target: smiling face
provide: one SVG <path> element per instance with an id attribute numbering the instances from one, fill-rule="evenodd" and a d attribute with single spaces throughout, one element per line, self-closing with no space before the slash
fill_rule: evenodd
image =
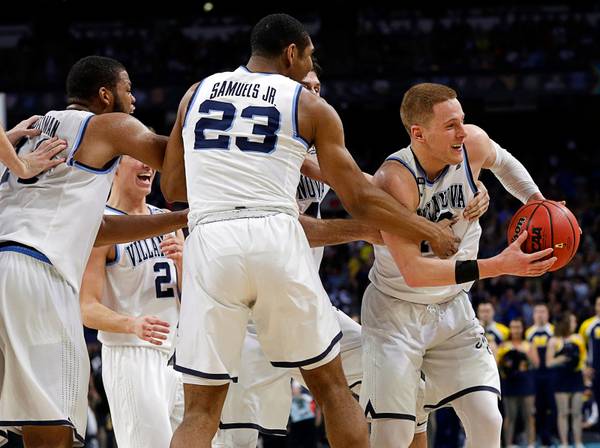
<path id="1" fill-rule="evenodd" d="M 142 199 L 150 193 L 152 184 L 155 174 L 155 170 L 143 163 L 129 156 L 123 156 L 120 163 L 115 176 L 114 183 L 118 184 L 118 189 L 122 194 L 126 194 L 135 199 Z"/>
<path id="2" fill-rule="evenodd" d="M 423 125 L 414 127 L 420 127 L 421 137 L 423 141 L 429 149 L 430 155 L 441 163 L 453 165 L 460 163 L 463 159 L 463 144 L 467 134 L 464 125 L 464 114 L 460 102 L 455 98 L 434 105 L 433 110 L 433 115 L 428 122 Z"/>

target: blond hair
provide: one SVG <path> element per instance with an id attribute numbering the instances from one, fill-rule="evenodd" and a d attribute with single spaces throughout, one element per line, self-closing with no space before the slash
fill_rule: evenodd
<path id="1" fill-rule="evenodd" d="M 433 112 L 433 107 L 437 104 L 449 100 L 457 98 L 457 94 L 455 90 L 444 85 L 433 83 L 423 83 L 412 86 L 404 95 L 400 109 L 401 120 L 409 135 L 411 126 L 417 124 L 424 125 L 432 118 Z"/>

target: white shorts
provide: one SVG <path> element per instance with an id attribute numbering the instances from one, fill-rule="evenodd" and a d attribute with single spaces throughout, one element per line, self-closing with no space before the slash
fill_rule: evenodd
<path id="1" fill-rule="evenodd" d="M 342 336 L 338 322 L 328 297 L 321 283 L 304 231 L 296 218 L 282 213 L 262 217 L 242 218 L 197 225 L 186 240 L 185 249 L 182 303 L 176 348 L 175 369 L 182 372 L 184 383 L 201 384 L 222 384 L 230 380 L 237 381 L 243 344 L 250 315 L 254 319 L 261 348 L 273 366 L 315 368 L 329 362 L 339 354 L 339 341 Z"/>
<path id="2" fill-rule="evenodd" d="M 365 292 L 362 307 L 364 375 L 360 400 L 368 419 L 393 418 L 416 421 L 416 409 L 421 371 L 425 374 L 426 380 L 423 408 L 428 412 L 449 404 L 456 399 L 474 391 L 489 391 L 500 395 L 500 381 L 495 361 L 482 328 L 475 316 L 467 294 L 462 292 L 448 302 L 436 305 L 417 304 L 390 297 L 369 285 Z"/>
<path id="3" fill-rule="evenodd" d="M 147 447 L 168 448 L 173 433 L 182 421 L 184 404 L 181 375 L 168 365 L 168 353 L 150 347 L 134 346 L 102 346 L 102 377 L 110 409 L 117 444 L 121 448 L 143 448 Z"/>
<path id="4" fill-rule="evenodd" d="M 0 253 L 0 428 L 20 433 L 23 425 L 62 425 L 74 428 L 74 440 L 76 444 L 83 444 L 87 420 L 87 396 L 90 371 L 88 354 L 84 338 L 78 295 L 52 265 L 33 256 L 40 256 L 38 252 L 26 250 L 22 254 L 4 249 Z"/>
<path id="5" fill-rule="evenodd" d="M 261 349 L 253 327 L 249 326 L 244 342 L 239 382 L 230 384 L 221 417 L 220 430 L 226 430 L 243 428 L 255 429 L 264 434 L 285 435 L 289 416 L 292 397 L 290 384 L 292 378 L 306 387 L 300 369 L 284 369 L 273 367 Z M 354 393 L 359 394 L 362 378 L 361 329 L 360 325 L 342 312 L 332 307 L 339 322 L 343 335 L 340 341 L 340 354 L 347 383 Z"/>

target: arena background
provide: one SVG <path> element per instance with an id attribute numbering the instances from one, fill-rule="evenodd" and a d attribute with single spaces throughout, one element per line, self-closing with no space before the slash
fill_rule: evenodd
<path id="1" fill-rule="evenodd" d="M 169 134 L 180 97 L 191 84 L 214 72 L 232 69 L 248 61 L 250 27 L 266 13 L 285 11 L 305 22 L 317 49 L 316 55 L 324 70 L 322 95 L 338 110 L 344 123 L 348 147 L 365 172 L 374 172 L 386 155 L 408 144 L 408 137 L 399 120 L 399 105 L 404 91 L 414 83 L 426 81 L 445 83 L 457 89 L 468 122 L 480 125 L 496 140 L 525 163 L 547 198 L 565 200 L 577 216 L 584 233 L 578 254 L 567 268 L 534 280 L 504 278 L 476 283 L 473 289 L 473 304 L 487 298 L 495 304 L 497 321 L 507 324 L 512 317 L 521 315 L 530 326 L 534 302 L 547 302 L 553 319 L 565 310 L 574 310 L 580 322 L 594 314 L 593 301 L 599 294 L 600 258 L 597 251 L 600 234 L 600 164 L 598 134 L 600 122 L 600 5 L 596 2 L 531 2 L 517 6 L 504 2 L 453 2 L 442 7 L 382 2 L 309 2 L 291 5 L 271 2 L 179 1 L 159 2 L 84 2 L 65 0 L 2 5 L 0 16 L 0 88 L 6 105 L 0 116 L 9 128 L 30 115 L 65 107 L 64 83 L 69 66 L 82 56 L 93 54 L 115 57 L 128 68 L 137 102 L 135 115 L 160 133 Z M 321 274 L 334 303 L 352 315 L 358 315 L 372 255 L 370 246 L 360 243 L 326 249 Z M 519 203 L 505 192 L 492 175 L 482 176 L 491 194 L 490 210 L 482 220 L 481 258 L 489 256 L 504 248 L 507 222 Z M 449 411 L 439 412 L 431 447 L 461 447 L 462 436 L 454 417 Z M 89 397 L 100 427 L 110 427 L 100 383 Z M 345 216 L 333 193 L 324 204 L 324 216 Z M 98 373 L 98 348 L 89 333 L 93 369 Z M 167 207 L 156 187 L 149 202 Z M 594 429 L 584 432 L 589 442 L 600 439 Z M 112 446 L 101 437 L 88 446 Z M 265 446 L 286 446 L 281 442 L 265 442 Z M 537 428 L 553 433 L 555 428 Z"/>

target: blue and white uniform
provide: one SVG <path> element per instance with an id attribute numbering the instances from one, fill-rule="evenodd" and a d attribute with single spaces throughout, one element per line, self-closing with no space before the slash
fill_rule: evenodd
<path id="1" fill-rule="evenodd" d="M 183 418 L 183 389 L 180 374 L 167 365 L 172 352 L 175 333 L 179 316 L 179 291 L 177 283 L 177 272 L 174 262 L 165 256 L 159 246 L 165 235 L 115 245 L 115 260 L 106 263 L 106 280 L 102 298 L 102 303 L 117 313 L 133 317 L 152 315 L 170 324 L 170 334 L 160 347 L 140 339 L 137 335 L 99 331 L 98 338 L 102 343 L 102 377 L 108 400 L 116 439 L 119 447 L 135 448 L 154 447 L 168 447 L 173 433 Z M 118 215 L 126 213 L 108 206 L 104 212 L 108 215 Z M 149 214 L 164 213 L 161 209 L 148 204 Z"/>
<path id="2" fill-rule="evenodd" d="M 242 365 L 238 382 L 230 385 L 222 413 L 219 432 L 213 444 L 214 448 L 234 447 L 236 448 L 255 447 L 259 431 L 265 434 L 286 435 L 292 397 L 289 379 L 293 378 L 305 387 L 304 380 L 299 369 L 281 369 L 272 366 L 260 347 L 254 325 L 249 325 L 242 353 Z M 333 308 L 343 333 L 340 343 L 340 352 L 344 371 L 348 385 L 354 393 L 359 394 L 362 380 L 362 356 L 360 336 L 361 328 L 359 324 L 341 311 Z M 320 217 L 320 205 L 330 188 L 325 184 L 302 175 L 297 192 L 297 201 L 301 213 L 307 213 L 314 217 Z M 316 269 L 319 269 L 323 254 L 323 247 L 312 248 Z M 227 430 L 241 428 L 258 430 L 255 434 L 241 433 Z M 314 146 L 309 151 L 314 152 Z"/>
<path id="3" fill-rule="evenodd" d="M 41 135 L 27 140 L 20 152 L 29 153 L 45 139 L 56 136 L 69 142 L 67 148 L 57 156 L 66 158 L 66 162 L 32 179 L 22 180 L 6 171 L 0 189 L 0 325 L 0 429 L 6 428 L 19 432 L 22 425 L 64 425 L 73 427 L 76 443 L 83 443 L 87 416 L 87 394 L 89 378 L 89 361 L 83 334 L 79 302 L 79 291 L 84 270 L 101 222 L 104 205 L 111 186 L 117 159 L 100 169 L 85 166 L 74 159 L 92 113 L 73 110 L 49 111 L 34 125 L 42 131 Z"/>
<path id="4" fill-rule="evenodd" d="M 276 74 L 253 73 L 242 66 L 235 71 L 215 74 L 200 83 L 189 105 L 182 132 L 188 193 L 190 234 L 185 245 L 182 309 L 176 351 L 175 369 L 184 373 L 184 382 L 200 384 L 217 384 L 238 379 L 241 353 L 248 320 L 252 317 L 262 349 L 273 366 L 314 368 L 329 362 L 339 353 L 340 326 L 319 277 L 306 237 L 298 220 L 296 192 L 308 145 L 297 133 L 297 108 L 302 86 L 289 78 Z"/>
<path id="5" fill-rule="evenodd" d="M 426 410 L 432 410 L 450 403 L 454 399 L 477 390 L 488 390 L 499 394 L 500 388 L 498 371 L 482 327 L 476 318 L 468 296 L 472 283 L 435 287 L 416 288 L 408 286 L 386 246 L 375 246 L 375 263 L 369 274 L 371 282 L 364 294 L 362 307 L 364 376 L 360 400 L 368 419 L 393 418 L 416 421 L 416 405 L 421 371 L 425 374 L 427 383 L 424 396 Z M 478 221 L 470 222 L 461 217 L 464 209 L 477 192 L 470 168 L 466 148 L 463 163 L 446 167 L 435 179 L 429 180 L 411 148 L 407 147 L 389 156 L 387 160 L 402 164 L 414 177 L 420 200 L 416 212 L 432 221 L 455 216 L 459 218 L 452 231 L 461 239 L 458 251 L 453 260 L 477 259 L 478 243 L 481 231 Z M 435 257 L 427 242 L 421 242 L 421 252 L 423 257 Z"/>

